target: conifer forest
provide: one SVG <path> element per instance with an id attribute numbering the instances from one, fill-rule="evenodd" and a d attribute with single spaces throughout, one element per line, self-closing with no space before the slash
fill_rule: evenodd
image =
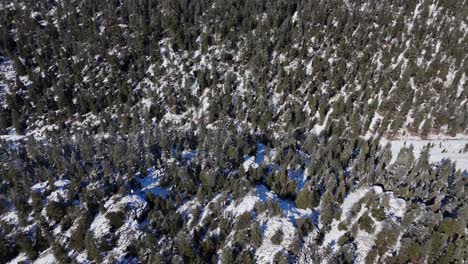
<path id="1" fill-rule="evenodd" d="M 275 264 L 302 263 L 333 264 L 468 263 L 468 0 L 0 0 L 0 263 L 19 264 L 91 263 L 145 264 L 168 263 Z"/>

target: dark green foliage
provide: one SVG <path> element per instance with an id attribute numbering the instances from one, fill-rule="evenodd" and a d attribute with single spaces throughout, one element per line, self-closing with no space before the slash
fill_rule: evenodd
<path id="1" fill-rule="evenodd" d="M 119 229 L 125 222 L 125 213 L 120 211 L 111 211 L 113 212 L 108 212 L 107 211 L 106 216 L 109 220 L 109 222 L 111 226 L 114 230 Z"/>
<path id="2" fill-rule="evenodd" d="M 251 226 L 252 218 L 251 214 L 249 212 L 245 212 L 239 216 L 237 220 L 236 228 L 239 230 L 245 229 Z"/>
<path id="3" fill-rule="evenodd" d="M 262 232 L 259 224 L 258 223 L 254 223 L 252 228 L 250 231 L 250 241 L 253 247 L 258 247 L 261 245 L 262 241 Z"/>
<path id="4" fill-rule="evenodd" d="M 32 239 L 32 237 L 27 234 L 23 233 L 20 233 L 16 235 L 15 240 L 20 250 L 20 251 L 25 252 L 28 257 L 32 259 L 34 259 L 38 257 L 39 253 L 35 250 L 34 246 L 34 242 Z"/>
<path id="5" fill-rule="evenodd" d="M 397 227 L 396 226 L 392 226 L 387 228 L 386 228 L 379 232 L 376 237 L 375 241 L 375 245 L 374 247 L 377 255 L 381 255 L 388 251 L 397 241 L 398 237 L 400 233 Z"/>
<path id="6" fill-rule="evenodd" d="M 271 238 L 271 242 L 276 245 L 282 244 L 281 243 L 283 240 L 284 234 L 282 230 L 283 229 L 278 229 L 278 231 L 277 229 Z"/>
<path id="7" fill-rule="evenodd" d="M 69 256 L 67 255 L 67 251 L 63 246 L 58 243 L 53 243 L 52 248 L 55 259 L 61 263 L 69 263 L 71 260 Z"/>
<path id="8" fill-rule="evenodd" d="M 194 257 L 194 253 L 193 251 L 191 238 L 183 231 L 179 232 L 175 239 L 175 242 L 177 247 L 177 251 L 183 256 L 188 259 L 190 259 Z"/>
<path id="9" fill-rule="evenodd" d="M 288 255 L 281 251 L 277 252 L 279 253 L 276 253 L 273 259 L 273 263 L 278 264 L 288 264 L 290 263 L 288 259 Z"/>
<path id="10" fill-rule="evenodd" d="M 419 244 L 415 242 L 412 243 L 406 246 L 405 249 L 401 251 L 399 258 L 404 261 L 409 261 L 414 262 L 421 261 L 422 257 L 422 246 Z"/>
<path id="11" fill-rule="evenodd" d="M 14 242 L 7 238 L 7 237 L 4 233 L 0 238 L 0 261 L 7 263 L 7 262 L 15 257 L 18 253 L 18 249 L 15 245 Z"/>
<path id="12" fill-rule="evenodd" d="M 82 250 L 85 246 L 85 241 L 86 233 L 88 229 L 90 224 L 90 220 L 88 216 L 84 215 L 86 216 L 81 217 L 76 220 L 76 226 L 74 230 L 71 234 L 70 241 L 70 246 L 74 249 L 78 251 Z"/>
<path id="13" fill-rule="evenodd" d="M 367 213 L 363 215 L 358 219 L 359 228 L 371 234 L 374 230 L 374 222 L 370 216 Z"/>
<path id="14" fill-rule="evenodd" d="M 304 235 L 309 233 L 313 228 L 313 224 L 311 219 L 309 218 L 300 218 L 296 220 L 296 223 L 298 232 Z"/>
<path id="15" fill-rule="evenodd" d="M 96 244 L 94 240 L 94 236 L 91 230 L 86 233 L 85 240 L 85 248 L 87 252 L 89 258 L 98 262 L 101 261 L 102 258 L 101 253 Z"/>
<path id="16" fill-rule="evenodd" d="M 0 195 L 0 214 L 4 214 L 4 213 L 8 212 L 8 211 L 10 208 L 10 203 L 7 199 L 6 197 Z"/>
<path id="17" fill-rule="evenodd" d="M 341 221 L 338 225 L 338 230 L 342 231 L 347 230 L 347 229 L 346 225 L 342 222 Z"/>
<path id="18" fill-rule="evenodd" d="M 378 221 L 383 221 L 385 218 L 385 212 L 383 207 L 381 206 L 376 207 L 372 208 L 371 213 L 372 217 L 376 219 Z"/>
<path id="19" fill-rule="evenodd" d="M 314 208 L 318 206 L 320 201 L 320 196 L 317 190 L 310 191 L 306 188 L 303 188 L 297 197 L 295 201 L 297 207 L 304 209 L 310 208 Z"/>
<path id="20" fill-rule="evenodd" d="M 42 209 L 42 198 L 40 193 L 38 192 L 32 192 L 31 197 L 32 202 L 32 206 L 35 212 L 37 213 L 41 211 Z"/>
<path id="21" fill-rule="evenodd" d="M 440 224 L 438 227 L 439 230 L 446 235 L 450 237 L 452 237 L 457 234 L 459 235 L 463 235 L 464 229 L 463 231 L 463 227 L 460 221 L 453 219 L 444 219 Z"/>
<path id="22" fill-rule="evenodd" d="M 50 201 L 48 205 L 46 207 L 47 216 L 54 220 L 55 221 L 60 222 L 65 215 L 66 211 L 66 204 L 62 202 Z"/>
<path id="23" fill-rule="evenodd" d="M 332 199 L 327 192 L 322 199 L 322 209 L 320 217 L 320 221 L 325 225 L 327 226 L 331 223 L 334 216 L 335 212 L 334 206 L 331 200 Z"/>

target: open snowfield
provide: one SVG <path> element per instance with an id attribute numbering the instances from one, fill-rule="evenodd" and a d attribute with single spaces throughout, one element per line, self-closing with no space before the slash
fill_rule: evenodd
<path id="1" fill-rule="evenodd" d="M 449 159 L 456 163 L 456 168 L 464 171 L 468 171 L 468 136 L 464 135 L 457 135 L 456 137 L 432 136 L 425 140 L 415 137 L 409 137 L 393 140 L 382 139 L 381 143 L 384 147 L 389 142 L 391 145 L 392 158 L 391 163 L 395 162 L 401 149 L 407 147 L 413 146 L 413 152 L 416 158 L 419 156 L 424 147 L 430 144 L 431 147 L 429 161 L 432 163 L 436 163 L 445 159 Z"/>

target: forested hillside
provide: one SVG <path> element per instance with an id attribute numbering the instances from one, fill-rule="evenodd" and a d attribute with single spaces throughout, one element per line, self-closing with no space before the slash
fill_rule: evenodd
<path id="1" fill-rule="evenodd" d="M 468 15 L 467 0 L 372 1 L 368 0 L 100 0 L 2 0 L 0 10 L 0 263 L 455 263 L 468 262 Z"/>

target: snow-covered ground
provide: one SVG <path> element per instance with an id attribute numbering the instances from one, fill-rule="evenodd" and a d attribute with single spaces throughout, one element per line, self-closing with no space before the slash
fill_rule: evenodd
<path id="1" fill-rule="evenodd" d="M 35 261 L 31 262 L 30 263 L 29 259 L 25 253 L 24 253 L 19 254 L 16 258 L 7 263 L 12 264 L 28 263 L 41 264 L 48 264 L 57 263 L 57 261 L 53 254 L 52 250 L 51 249 L 47 249 L 39 255 L 39 256 Z"/>
<path id="2" fill-rule="evenodd" d="M 397 197 L 391 192 L 384 192 L 380 186 L 374 186 L 359 189 L 347 195 L 342 205 L 342 213 L 339 220 L 334 219 L 331 225 L 331 230 L 325 234 L 323 242 L 324 247 L 330 246 L 331 250 L 336 252 L 339 247 L 338 241 L 353 225 L 357 224 L 358 219 L 370 210 L 363 204 L 359 205 L 359 209 L 354 216 L 350 216 L 350 211 L 365 197 L 371 193 L 375 194 L 379 199 L 381 204 L 386 204 L 382 202 L 387 199 L 388 203 L 384 209 L 388 221 L 399 221 L 406 211 L 406 201 Z M 359 229 L 355 238 L 357 249 L 357 254 L 356 263 L 365 263 L 365 258 L 374 245 L 377 235 L 382 229 L 385 223 L 377 220 L 369 214 L 374 223 L 374 229 L 372 233 L 369 233 L 364 230 Z M 339 225 L 341 223 L 345 224 L 346 228 L 340 230 Z"/>
<path id="3" fill-rule="evenodd" d="M 457 135 L 456 137 L 438 136 L 432 136 L 427 139 L 423 139 L 416 137 L 408 137 L 390 140 L 385 139 L 381 139 L 381 143 L 384 147 L 389 142 L 391 145 L 392 158 L 391 163 L 395 162 L 401 149 L 407 147 L 413 146 L 413 152 L 416 158 L 418 157 L 425 146 L 431 145 L 429 161 L 432 163 L 436 163 L 445 159 L 449 159 L 456 163 L 456 168 L 464 171 L 468 171 L 468 135 Z"/>
<path id="4" fill-rule="evenodd" d="M 274 257 L 276 253 L 288 247 L 292 242 L 296 231 L 294 225 L 288 219 L 279 217 L 274 217 L 265 219 L 265 228 L 264 232 L 261 246 L 257 250 L 255 256 L 257 263 L 273 263 Z M 278 246 L 271 241 L 272 237 L 280 228 L 283 232 L 283 237 L 282 241 Z"/>
<path id="5" fill-rule="evenodd" d="M 138 239 L 141 237 L 142 233 L 141 229 L 147 223 L 140 223 L 139 220 L 144 212 L 148 211 L 148 205 L 146 201 L 142 196 L 134 194 L 123 196 L 115 195 L 110 198 L 104 206 L 108 211 L 105 213 L 99 213 L 90 226 L 90 230 L 93 232 L 94 236 L 98 241 L 105 236 L 114 233 L 118 239 L 115 246 L 109 254 L 109 255 L 116 259 L 118 263 L 127 263 L 121 259 L 126 257 L 125 256 L 126 249 Z M 123 225 L 115 231 L 111 231 L 110 222 L 106 215 L 108 212 L 116 212 L 118 211 L 126 213 Z"/>
<path id="6" fill-rule="evenodd" d="M 40 254 L 40 255 L 34 262 L 34 264 L 45 264 L 56 263 L 58 262 L 55 257 L 52 250 L 51 249 L 47 249 L 47 250 Z"/>
<path id="7" fill-rule="evenodd" d="M 8 91 L 8 82 L 13 82 L 15 79 L 15 72 L 12 63 L 5 58 L 4 57 L 0 57 L 0 106 L 4 107 L 6 106 L 5 97 Z"/>
<path id="8" fill-rule="evenodd" d="M 141 191 L 144 193 L 148 191 L 153 193 L 155 195 L 160 196 L 165 198 L 168 194 L 168 190 L 165 188 L 159 186 L 159 182 L 163 174 L 163 170 L 159 169 L 150 168 L 149 170 L 148 168 L 148 174 L 143 178 L 139 179 L 140 185 L 141 183 L 142 187 Z"/>
<path id="9" fill-rule="evenodd" d="M 10 264 L 18 264 L 26 262 L 27 263 L 29 263 L 25 261 L 28 261 L 28 257 L 27 257 L 26 253 L 20 253 L 17 257 L 13 259 L 9 262 L 7 263 Z"/>
<path id="10" fill-rule="evenodd" d="M 294 201 L 280 198 L 273 192 L 268 190 L 266 186 L 262 185 L 257 185 L 255 189 L 241 199 L 232 203 L 226 207 L 225 212 L 237 217 L 246 212 L 253 212 L 256 202 L 265 202 L 269 200 L 276 201 L 281 209 L 282 215 L 273 217 L 265 213 L 257 215 L 255 219 L 259 222 L 262 230 L 262 244 L 256 251 L 255 255 L 256 263 L 273 263 L 273 259 L 276 253 L 287 249 L 293 240 L 296 230 L 295 223 L 297 219 L 304 218 L 310 218 L 315 225 L 317 225 L 318 219 L 318 211 L 311 209 L 300 209 L 296 207 Z M 279 228 L 282 230 L 284 235 L 281 243 L 276 245 L 271 242 L 271 238 Z"/>

